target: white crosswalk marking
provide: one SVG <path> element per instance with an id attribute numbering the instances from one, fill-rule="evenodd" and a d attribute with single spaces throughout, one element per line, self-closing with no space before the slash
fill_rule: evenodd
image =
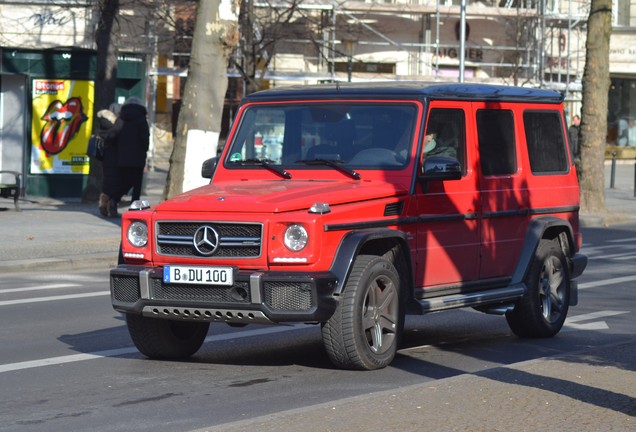
<path id="1" fill-rule="evenodd" d="M 35 291 L 42 290 L 47 290 L 65 288 L 69 288 L 83 286 L 79 284 L 72 284 L 66 283 L 64 284 L 54 284 L 34 286 L 30 287 L 14 288 L 4 289 L 0 289 L 0 294 L 19 292 Z"/>
<path id="2" fill-rule="evenodd" d="M 627 253 L 607 254 L 598 256 L 597 258 L 608 259 L 619 259 L 632 258 L 636 257 L 636 253 L 635 251 L 631 251 Z"/>
<path id="3" fill-rule="evenodd" d="M 107 357 L 115 357 L 139 352 L 133 347 L 125 347 L 123 348 L 100 351 L 89 353 L 83 353 L 42 359 L 8 364 L 0 365 L 0 373 L 46 366 L 96 359 Z M 205 342 L 216 342 L 269 334 L 306 329 L 312 326 L 298 323 L 294 325 L 284 326 L 268 327 L 250 330 L 220 334 L 206 337 Z"/>
<path id="4" fill-rule="evenodd" d="M 629 275 L 631 276 L 626 276 L 596 281 L 583 283 L 578 285 L 578 288 L 581 289 L 595 288 L 605 286 L 619 284 L 636 281 L 636 275 Z"/>
<path id="5" fill-rule="evenodd" d="M 623 243 L 627 242 L 632 243 L 636 242 L 636 237 L 631 237 L 633 238 L 625 238 L 610 240 L 608 240 L 608 243 Z"/>
<path id="6" fill-rule="evenodd" d="M 631 254 L 629 255 L 625 255 L 618 257 L 612 259 L 624 261 L 631 260 L 632 260 L 636 261 L 636 254 Z"/>
<path id="7" fill-rule="evenodd" d="M 591 313 L 578 315 L 567 318 L 563 327 L 573 330 L 602 330 L 610 328 L 605 321 L 592 321 L 604 318 L 629 313 L 629 311 L 599 311 Z M 582 323 L 580 321 L 591 321 L 593 322 Z"/>
<path id="8" fill-rule="evenodd" d="M 0 306 L 1 306 L 30 303 L 44 302 L 49 301 L 64 300 L 90 297 L 106 295 L 110 295 L 110 291 L 103 291 L 99 292 L 86 293 L 69 295 L 52 296 L 35 298 L 0 301 Z"/>

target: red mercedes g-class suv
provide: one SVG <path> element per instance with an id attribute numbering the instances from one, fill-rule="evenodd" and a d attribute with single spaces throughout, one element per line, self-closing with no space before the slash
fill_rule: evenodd
<path id="1" fill-rule="evenodd" d="M 433 85 L 396 82 L 302 86 L 254 93 L 243 100 L 222 154 L 203 163 L 202 176 L 211 178 L 210 184 L 177 196 L 152 208 L 137 202 L 122 216 L 122 263 L 110 272 L 113 308 L 125 314 L 130 335 L 137 348 L 150 358 L 185 358 L 201 347 L 212 321 L 231 324 L 303 322 L 320 324 L 327 354 L 336 367 L 373 370 L 390 364 L 398 348 L 405 315 L 468 307 L 505 316 L 512 331 L 521 337 L 550 337 L 560 331 L 570 306 L 577 303 L 576 279 L 583 271 L 588 260 L 579 251 L 579 186 L 568 146 L 562 94 L 546 90 L 474 84 Z"/>

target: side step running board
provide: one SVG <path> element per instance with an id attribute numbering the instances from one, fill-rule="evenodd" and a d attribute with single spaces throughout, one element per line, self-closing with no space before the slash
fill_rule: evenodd
<path id="1" fill-rule="evenodd" d="M 457 294 L 427 299 L 417 300 L 420 306 L 422 314 L 430 312 L 467 307 L 475 307 L 498 303 L 513 302 L 521 298 L 526 293 L 526 287 L 522 284 L 484 291 L 475 292 L 466 294 Z"/>

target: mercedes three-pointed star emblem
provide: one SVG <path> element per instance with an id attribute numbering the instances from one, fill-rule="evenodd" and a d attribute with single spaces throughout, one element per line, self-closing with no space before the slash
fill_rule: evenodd
<path id="1" fill-rule="evenodd" d="M 208 256 L 212 255 L 217 249 L 219 245 L 219 235 L 217 231 L 211 226 L 207 225 L 203 225 L 197 229 L 193 237 L 193 243 L 195 248 L 201 255 Z"/>

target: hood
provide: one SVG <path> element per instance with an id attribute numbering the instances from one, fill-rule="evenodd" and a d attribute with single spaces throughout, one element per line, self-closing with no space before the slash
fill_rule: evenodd
<path id="1" fill-rule="evenodd" d="M 396 185 L 383 182 L 367 181 L 348 181 L 344 182 L 332 181 L 298 180 L 273 180 L 271 181 L 240 181 L 224 182 L 207 185 L 182 194 L 158 205 L 155 210 L 177 212 L 185 210 L 189 212 L 197 211 L 208 212 L 276 213 L 308 209 L 311 205 L 317 202 L 325 202 L 331 205 L 335 205 L 383 198 L 406 194 L 408 192 Z"/>

